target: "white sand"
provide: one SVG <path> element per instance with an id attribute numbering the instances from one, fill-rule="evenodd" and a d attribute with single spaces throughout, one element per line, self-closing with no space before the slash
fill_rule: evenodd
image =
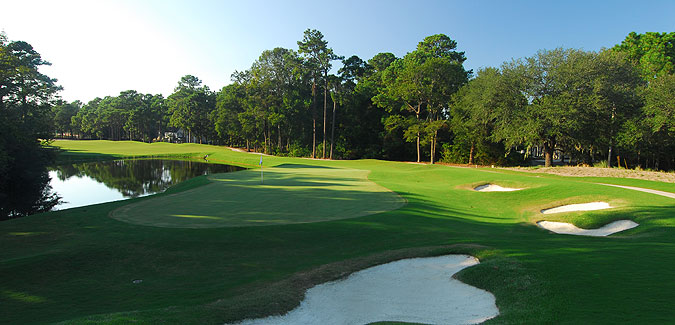
<path id="1" fill-rule="evenodd" d="M 591 203 L 576 204 L 566 205 L 548 209 L 540 210 L 544 214 L 550 214 L 564 212 L 581 211 L 585 211 L 598 210 L 612 208 L 608 203 L 604 202 L 589 202 Z"/>
<path id="2" fill-rule="evenodd" d="M 344 280 L 321 284 L 309 289 L 299 307 L 282 316 L 272 316 L 265 318 L 243 321 L 237 324 L 363 324 L 380 321 L 396 321 L 439 324 L 463 324 L 478 323 L 497 316 L 499 312 L 495 303 L 495 297 L 489 292 L 470 286 L 452 278 L 453 274 L 465 268 L 480 263 L 476 258 L 464 255 L 448 255 L 439 257 L 406 259 L 377 266 L 354 273 Z"/>
<path id="3" fill-rule="evenodd" d="M 474 188 L 474 190 L 482 192 L 498 192 L 515 191 L 522 190 L 519 188 L 508 188 L 493 184 L 485 184 Z"/>
<path id="4" fill-rule="evenodd" d="M 569 223 L 545 221 L 536 222 L 540 227 L 556 233 L 589 236 L 606 236 L 629 229 L 636 227 L 640 225 L 630 220 L 618 220 L 603 226 L 603 227 L 595 229 L 581 229 Z"/>

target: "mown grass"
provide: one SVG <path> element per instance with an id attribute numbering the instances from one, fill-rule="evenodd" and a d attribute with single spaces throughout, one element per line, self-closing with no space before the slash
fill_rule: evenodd
<path id="1" fill-rule="evenodd" d="M 405 203 L 402 197 L 366 179 L 368 172 L 364 170 L 339 168 L 315 168 L 311 166 L 286 164 L 278 167 L 267 168 L 264 178 L 259 170 L 250 170 L 233 173 L 216 174 L 209 177 L 211 184 L 195 189 L 127 205 L 112 212 L 111 216 L 118 220 L 136 224 L 163 227 L 195 228 L 261 226 L 314 222 L 351 218 L 397 209 Z"/>
<path id="2" fill-rule="evenodd" d="M 368 179 L 401 195 L 408 203 L 400 209 L 356 218 L 289 225 L 196 229 L 152 227 L 121 222 L 107 216 L 117 208 L 207 186 L 211 183 L 205 176 L 187 181 L 160 195 L 47 213 L 0 223 L 0 306 L 0 320 L 4 323 L 95 322 L 122 323 L 132 322 L 197 324 L 218 323 L 284 312 L 298 304 L 307 286 L 338 278 L 368 266 L 406 257 L 466 253 L 479 257 L 482 263 L 458 273 L 458 279 L 496 294 L 500 315 L 487 323 L 665 323 L 675 319 L 672 303 L 675 299 L 675 237 L 675 200 L 651 194 L 593 184 L 592 180 L 492 170 L 420 165 L 370 160 L 334 162 L 264 156 L 265 166 L 296 164 L 369 170 Z M 110 156 L 209 154 L 209 159 L 256 166 L 260 156 L 210 146 L 146 144 L 66 141 L 55 144 L 78 150 L 78 154 L 93 155 L 100 153 Z M 552 234 L 535 226 L 534 221 L 552 218 L 590 225 L 629 217 L 641 226 L 603 239 Z M 614 199 L 620 208 L 594 212 L 544 216 L 537 212 L 553 202 L 579 202 Z M 482 182 L 528 187 L 522 191 L 481 193 L 467 188 Z M 600 182 L 647 187 L 675 193 L 675 185 L 633 180 L 604 179 Z"/>

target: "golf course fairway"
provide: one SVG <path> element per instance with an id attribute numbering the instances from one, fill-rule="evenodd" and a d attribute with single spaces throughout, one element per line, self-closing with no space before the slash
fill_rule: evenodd
<path id="1" fill-rule="evenodd" d="M 44 213 L 0 222 L 0 324 L 68 324 L 115 323 L 222 324 L 286 313 L 299 305 L 307 288 L 337 280 L 364 269 L 408 258 L 463 254 L 476 257 L 480 263 L 460 271 L 452 277 L 493 294 L 500 314 L 485 324 L 594 323 L 670 323 L 675 315 L 675 198 L 603 184 L 610 184 L 675 193 L 675 184 L 623 178 L 570 177 L 488 168 L 466 168 L 373 160 L 335 161 L 263 156 L 264 184 L 260 184 L 260 155 L 234 151 L 223 147 L 203 145 L 148 144 L 124 141 L 55 141 L 53 145 L 62 148 L 61 161 L 147 157 L 208 158 L 211 163 L 237 164 L 250 170 L 193 178 L 156 195 Z M 554 234 L 535 225 L 541 220 L 570 223 L 581 228 L 596 228 L 617 220 L 632 220 L 640 226 L 605 237 L 592 237 Z M 542 209 L 591 202 L 607 202 L 612 209 L 543 214 Z M 477 192 L 474 188 L 485 183 L 523 190 L 508 192 Z"/>

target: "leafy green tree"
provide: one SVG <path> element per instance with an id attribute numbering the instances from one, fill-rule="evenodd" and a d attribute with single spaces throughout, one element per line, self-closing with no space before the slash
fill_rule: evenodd
<path id="1" fill-rule="evenodd" d="M 296 93 L 293 88 L 300 86 L 302 77 L 299 72 L 302 68 L 302 60 L 295 51 L 282 48 L 276 48 L 272 50 L 264 51 L 251 68 L 251 78 L 248 83 L 249 93 L 258 101 L 253 105 L 258 111 L 257 115 L 261 116 L 263 127 L 263 135 L 266 153 L 272 146 L 272 129 L 276 127 L 277 135 L 277 151 L 282 151 L 282 130 L 288 129 L 298 104 L 294 97 Z"/>
<path id="2" fill-rule="evenodd" d="M 165 99 L 162 94 L 153 95 L 145 95 L 145 99 L 148 103 L 149 107 L 149 116 L 145 119 L 149 123 L 155 123 L 156 129 L 149 127 L 147 137 L 152 138 L 155 134 L 158 139 L 162 138 L 165 130 L 169 122 L 169 117 Z"/>
<path id="3" fill-rule="evenodd" d="M 323 35 L 320 31 L 312 29 L 307 29 L 304 33 L 304 37 L 302 41 L 298 41 L 299 51 L 301 54 L 305 54 L 308 60 L 309 66 L 313 71 L 313 97 L 315 102 L 316 80 L 321 73 L 324 81 L 324 101 L 323 124 L 323 157 L 325 160 L 326 154 L 326 126 L 327 104 L 328 80 L 328 73 L 332 67 L 331 61 L 342 59 L 343 58 L 333 53 L 333 49 L 327 46 L 328 42 L 323 39 Z M 313 140 L 313 153 L 312 157 L 315 158 L 315 140 Z M 316 123 L 314 118 L 314 139 L 315 137 L 315 127 Z"/>
<path id="4" fill-rule="evenodd" d="M 502 68 L 504 75 L 517 85 L 526 97 L 529 104 L 523 110 L 513 109 L 504 111 L 502 120 L 496 124 L 495 133 L 496 139 L 505 143 L 509 148 L 523 144 L 527 146 L 543 146 L 546 166 L 551 166 L 554 150 L 574 147 L 577 135 L 583 128 L 583 114 L 591 105 L 592 79 L 587 72 L 592 70 L 592 62 L 589 58 L 592 54 L 578 50 L 557 48 L 549 51 L 543 50 L 531 57 L 506 63 Z"/>
<path id="5" fill-rule="evenodd" d="M 644 34 L 638 34 L 632 31 L 622 42 L 614 47 L 613 50 L 627 54 L 628 59 L 640 68 L 642 77 L 648 81 L 662 75 L 675 73 L 675 32 L 666 33 L 648 32 Z"/>
<path id="6" fill-rule="evenodd" d="M 240 144 L 243 139 L 242 134 L 242 128 L 238 118 L 238 114 L 244 111 L 243 102 L 245 95 L 245 86 L 237 83 L 233 83 L 225 87 L 217 94 L 216 105 L 216 109 L 217 115 L 215 125 L 216 130 L 220 138 L 225 139 L 227 144 Z"/>
<path id="7" fill-rule="evenodd" d="M 645 111 L 646 115 L 649 119 L 649 123 L 654 132 L 667 132 L 667 136 L 671 138 L 675 136 L 675 75 L 664 75 L 651 82 L 645 94 Z"/>
<path id="8" fill-rule="evenodd" d="M 101 139 L 107 136 L 107 131 L 109 128 L 103 123 L 103 113 L 105 104 L 102 104 L 105 99 L 95 98 L 83 106 L 71 120 L 75 128 L 81 133 L 81 137 Z M 105 101 L 109 103 L 110 99 L 108 97 Z"/>
<path id="9" fill-rule="evenodd" d="M 215 95 L 211 92 L 207 86 L 202 86 L 202 82 L 198 78 L 191 75 L 187 75 L 182 77 L 174 91 L 167 99 L 167 106 L 170 117 L 170 125 L 176 127 L 182 128 L 188 131 L 188 142 L 191 142 L 193 138 L 193 132 L 198 138 L 201 144 L 203 137 L 211 133 L 216 133 L 210 129 L 214 127 L 210 122 L 209 116 L 215 108 Z"/>
<path id="10" fill-rule="evenodd" d="M 606 50 L 590 57 L 593 61 L 593 71 L 586 72 L 588 76 L 592 78 L 592 100 L 589 114 L 583 114 L 584 131 L 580 135 L 583 139 L 580 143 L 585 143 L 593 146 L 607 148 L 607 165 L 611 168 L 614 155 L 617 135 L 626 121 L 638 115 L 642 100 L 639 95 L 639 91 L 643 85 L 639 72 L 625 57 L 624 53 Z"/>
<path id="11" fill-rule="evenodd" d="M 462 65 L 466 59 L 463 52 L 455 51 L 457 43 L 445 35 L 440 34 L 427 37 L 419 43 L 416 50 L 407 54 L 404 58 L 394 61 L 385 71 L 383 75 L 383 81 L 386 87 L 373 99 L 379 106 L 391 108 L 399 102 L 405 103 L 401 109 L 411 111 L 415 116 L 416 122 L 406 128 L 406 139 L 411 141 L 413 133 L 416 142 L 417 152 L 417 162 L 421 160 L 420 146 L 423 133 L 427 130 L 430 146 L 430 161 L 434 162 L 437 129 L 441 122 L 437 122 L 446 118 L 448 103 L 452 94 L 458 90 L 460 86 L 467 82 L 470 71 L 466 71 Z M 408 119 L 393 119 L 401 121 Z"/>
<path id="12" fill-rule="evenodd" d="M 75 101 L 71 103 L 68 103 L 64 101 L 58 101 L 54 106 L 52 110 L 54 115 L 54 123 L 55 131 L 61 134 L 62 138 L 67 131 L 70 137 L 74 137 L 73 131 L 73 127 L 72 118 L 76 116 L 82 105 L 81 101 Z"/>
<path id="13" fill-rule="evenodd" d="M 340 156 L 344 158 L 375 158 L 406 159 L 411 154 L 404 151 L 406 148 L 402 134 L 395 134 L 384 129 L 383 121 L 389 113 L 379 108 L 373 103 L 372 98 L 378 94 L 378 89 L 383 87 L 382 78 L 382 73 L 396 58 L 392 53 L 379 53 L 367 62 L 355 56 L 343 61 L 343 67 L 338 72 L 343 82 L 342 87 L 342 96 L 338 97 L 340 117 L 336 122 L 336 128 L 341 131 L 335 141 Z"/>
<path id="14" fill-rule="evenodd" d="M 452 112 L 451 126 L 455 136 L 452 150 L 446 153 L 448 159 L 453 162 L 473 164 L 476 157 L 480 157 L 480 164 L 503 164 L 504 153 L 503 146 L 493 136 L 495 125 L 498 121 L 505 123 L 513 123 L 513 121 L 500 121 L 502 117 L 502 112 L 510 110 L 521 110 L 527 105 L 527 101 L 518 88 L 508 82 L 497 68 L 486 68 L 480 70 L 477 76 L 461 88 L 453 97 L 451 108 Z"/>
<path id="15" fill-rule="evenodd" d="M 0 131 L 0 193 L 0 220 L 22 216 L 51 209 L 58 202 L 58 197 L 50 193 L 48 185 L 49 179 L 45 166 L 53 160 L 49 150 L 42 147 L 42 142 L 51 139 L 53 134 L 52 107 L 56 100 L 55 96 L 60 87 L 56 85 L 56 80 L 42 74 L 39 70 L 41 66 L 49 65 L 31 45 L 22 41 L 9 41 L 4 33 L 0 33 Z"/>
<path id="16" fill-rule="evenodd" d="M 669 75 L 662 75 L 651 81 L 645 92 L 645 98 L 644 113 L 642 123 L 648 131 L 643 138 L 647 148 L 652 155 L 655 169 L 671 169 L 675 167 L 675 75 L 671 74 Z"/>

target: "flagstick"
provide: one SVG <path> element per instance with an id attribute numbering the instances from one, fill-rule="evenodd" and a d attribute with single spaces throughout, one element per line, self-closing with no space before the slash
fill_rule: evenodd
<path id="1" fill-rule="evenodd" d="M 264 184 L 263 175 L 263 169 L 262 158 L 262 154 L 260 157 L 261 176 L 261 184 Z"/>

